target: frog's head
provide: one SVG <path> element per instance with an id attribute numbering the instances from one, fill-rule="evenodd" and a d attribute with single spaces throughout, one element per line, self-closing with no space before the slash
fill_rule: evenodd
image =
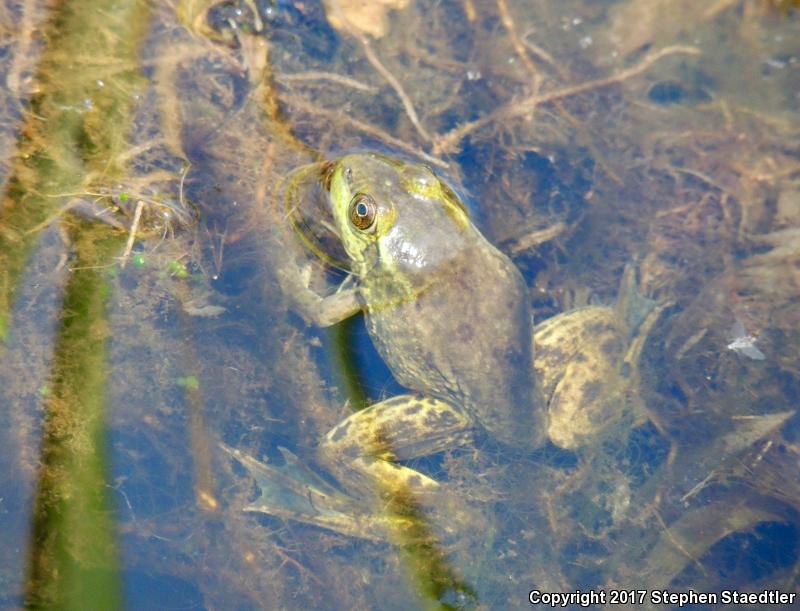
<path id="1" fill-rule="evenodd" d="M 469 220 L 465 207 L 453 191 L 426 166 L 375 154 L 353 154 L 332 163 L 325 171 L 323 179 L 328 191 L 335 226 L 355 272 L 363 275 L 377 266 L 394 277 L 418 278 L 454 256 L 476 233 Z"/>

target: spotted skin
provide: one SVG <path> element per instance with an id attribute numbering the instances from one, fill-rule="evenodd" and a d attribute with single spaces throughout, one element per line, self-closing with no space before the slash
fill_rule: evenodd
<path id="1" fill-rule="evenodd" d="M 470 439 L 474 423 L 466 412 L 438 399 L 417 394 L 405 394 L 384 401 L 351 415 L 325 435 L 319 447 L 320 458 L 340 481 L 363 495 L 375 490 L 376 482 L 388 490 L 411 489 L 418 493 L 433 490 L 438 486 L 436 481 L 412 469 L 393 462 L 432 454 L 467 443 Z"/>
<path id="2" fill-rule="evenodd" d="M 567 449 L 578 449 L 620 426 L 621 421 L 634 419 L 643 409 L 638 390 L 638 358 L 647 334 L 667 304 L 657 305 L 640 298 L 645 310 L 644 321 L 635 334 L 625 319 L 625 314 L 619 307 L 591 306 L 570 311 L 546 320 L 534 328 L 534 343 L 536 347 L 534 374 L 540 383 L 547 404 L 548 416 L 548 436 L 554 444 Z M 631 274 L 626 273 L 620 291 L 619 303 L 630 302 L 626 295 L 637 291 Z"/>

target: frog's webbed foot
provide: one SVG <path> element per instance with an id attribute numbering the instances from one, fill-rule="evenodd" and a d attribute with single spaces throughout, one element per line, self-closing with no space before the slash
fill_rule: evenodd
<path id="1" fill-rule="evenodd" d="M 620 281 L 615 309 L 620 319 L 625 322 L 632 334 L 637 331 L 652 312 L 659 306 L 658 302 L 644 295 L 640 292 L 637 280 L 637 268 L 635 263 L 627 263 Z"/>
<path id="2" fill-rule="evenodd" d="M 365 511 L 364 503 L 345 494 L 335 488 L 298 461 L 297 457 L 285 448 L 279 448 L 286 462 L 280 466 L 263 463 L 221 442 L 220 447 L 243 466 L 254 479 L 259 491 L 259 497 L 242 509 L 245 511 L 263 513 L 276 517 L 294 520 L 335 531 L 347 535 L 370 540 L 381 540 L 385 537 L 386 527 L 380 523 L 380 517 Z"/>
<path id="3" fill-rule="evenodd" d="M 391 398 L 351 415 L 326 435 L 319 448 L 320 458 L 344 485 L 360 494 L 378 494 L 382 496 L 395 496 L 406 493 L 416 495 L 434 490 L 439 486 L 435 480 L 413 469 L 393 462 L 429 455 L 467 443 L 471 438 L 473 422 L 467 413 L 441 400 L 414 394 L 408 394 Z"/>

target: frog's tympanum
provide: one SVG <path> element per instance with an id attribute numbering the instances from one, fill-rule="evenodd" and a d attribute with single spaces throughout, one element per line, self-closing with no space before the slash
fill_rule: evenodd
<path id="1" fill-rule="evenodd" d="M 409 489 L 420 494 L 438 487 L 435 480 L 395 461 L 431 454 L 465 443 L 475 430 L 519 451 L 531 451 L 549 440 L 564 448 L 575 449 L 629 412 L 628 390 L 635 384 L 635 362 L 642 341 L 629 344 L 630 324 L 626 319 L 632 299 L 622 299 L 622 308 L 590 306 L 553 317 L 533 329 L 527 285 L 514 263 L 485 239 L 472 222 L 457 195 L 427 167 L 376 154 L 354 154 L 315 169 L 327 203 L 338 254 L 349 269 L 356 285 L 324 298 L 297 298 L 307 317 L 329 325 L 363 310 L 372 341 L 397 380 L 412 392 L 393 397 L 351 415 L 326 434 L 319 447 L 320 460 L 349 491 Z M 307 177 L 310 170 L 301 168 L 296 175 Z"/>

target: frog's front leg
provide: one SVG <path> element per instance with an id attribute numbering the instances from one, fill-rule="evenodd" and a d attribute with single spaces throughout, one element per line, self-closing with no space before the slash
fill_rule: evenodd
<path id="1" fill-rule="evenodd" d="M 278 275 L 282 290 L 290 297 L 293 307 L 308 323 L 320 327 L 327 327 L 338 323 L 349 318 L 362 310 L 362 304 L 357 289 L 353 287 L 349 277 L 340 286 L 336 292 L 326 296 L 321 296 L 310 287 L 311 282 L 312 266 L 308 264 L 301 268 L 292 262 L 285 262 L 278 271 Z"/>
<path id="2" fill-rule="evenodd" d="M 319 327 L 329 327 L 353 316 L 363 309 L 356 290 L 352 289 L 344 289 L 324 297 L 320 296 L 309 289 L 295 295 L 295 308 L 305 320 Z"/>
<path id="3" fill-rule="evenodd" d="M 413 469 L 394 462 L 432 454 L 467 443 L 471 438 L 473 423 L 469 415 L 461 409 L 441 400 L 417 394 L 405 394 L 383 401 L 350 416 L 330 431 L 324 438 L 319 448 L 320 459 L 345 487 L 361 495 L 378 493 L 391 495 L 402 490 L 416 494 L 428 492 L 439 486 L 435 480 Z"/>

